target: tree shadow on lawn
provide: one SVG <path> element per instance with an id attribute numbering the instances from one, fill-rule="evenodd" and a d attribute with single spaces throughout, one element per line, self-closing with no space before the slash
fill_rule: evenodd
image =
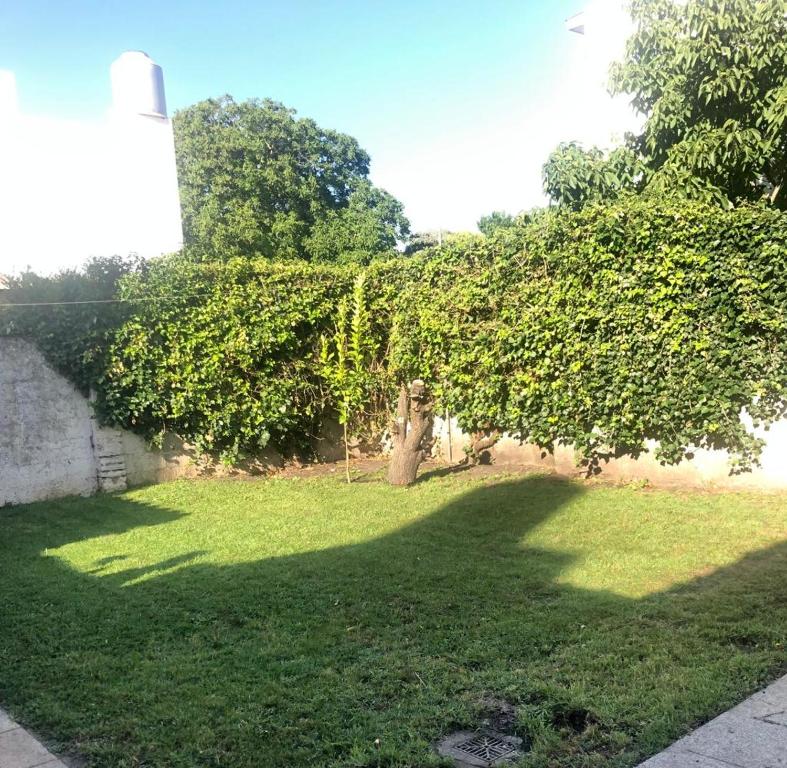
<path id="1" fill-rule="evenodd" d="M 539 476 L 479 486 L 410 526 L 363 543 L 228 566 L 191 562 L 195 551 L 144 569 L 82 574 L 44 552 L 73 541 L 174 521 L 184 513 L 150 507 L 120 496 L 29 508 L 0 515 L 0 531 L 18 514 L 15 539 L 0 542 L 0 555 L 7 558 L 0 580 L 0 644 L 0 696 L 23 721 L 101 766 L 425 766 L 442 764 L 431 751 L 432 741 L 455 728 L 477 727 L 501 699 L 517 706 L 516 733 L 534 741 L 529 766 L 631 766 L 773 675 L 783 651 L 785 605 L 761 584 L 787 583 L 787 545 L 774 546 L 691 583 L 637 600 L 557 582 L 575 557 L 569 553 L 521 545 L 523 537 L 583 491 L 578 484 Z"/>

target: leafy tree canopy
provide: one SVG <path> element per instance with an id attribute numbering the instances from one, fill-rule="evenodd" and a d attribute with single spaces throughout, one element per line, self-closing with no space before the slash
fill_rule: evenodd
<path id="1" fill-rule="evenodd" d="M 443 231 L 442 233 L 434 232 L 417 232 L 412 234 L 404 251 L 404 255 L 411 256 L 421 251 L 439 246 L 444 239 L 453 233 Z"/>
<path id="2" fill-rule="evenodd" d="M 543 169 L 544 188 L 551 199 L 574 210 L 578 209 L 587 201 L 614 201 L 623 191 L 636 191 L 641 187 L 643 179 L 643 165 L 635 152 L 626 147 L 620 147 L 607 154 L 595 147 L 586 150 L 576 142 L 560 143 L 549 157 Z"/>
<path id="3" fill-rule="evenodd" d="M 643 176 L 629 175 L 632 167 L 627 161 L 622 168 L 595 148 L 583 156 L 562 146 L 549 159 L 545 171 L 545 188 L 555 202 L 575 207 L 590 199 L 610 199 L 622 188 L 639 189 L 660 196 L 671 194 L 729 205 L 764 199 L 782 209 L 787 208 L 787 35 L 787 3 L 783 0 L 633 0 L 631 7 L 635 30 L 628 42 L 624 59 L 613 67 L 611 80 L 612 94 L 630 94 L 633 106 L 646 117 L 641 135 L 628 137 L 627 148 L 642 166 Z"/>
<path id="4" fill-rule="evenodd" d="M 449 244 L 465 243 L 469 244 L 483 238 L 477 233 L 464 231 L 454 232 L 443 230 L 414 233 L 410 238 L 404 250 L 404 256 L 410 256 L 422 252 L 434 252 L 438 249 Z"/>
<path id="5" fill-rule="evenodd" d="M 305 243 L 306 250 L 313 261 L 367 264 L 373 256 L 384 254 L 392 255 L 398 242 L 404 241 L 409 234 L 409 224 L 404 215 L 402 204 L 386 191 L 375 187 L 367 181 L 362 181 L 349 197 L 347 206 L 329 211 L 324 217 L 316 221 Z"/>
<path id="6" fill-rule="evenodd" d="M 368 180 L 370 158 L 353 137 L 319 127 L 312 119 L 296 118 L 294 111 L 275 101 L 255 99 L 239 103 L 227 96 L 217 99 L 208 99 L 175 113 L 174 127 L 185 241 L 192 252 L 202 258 L 260 255 L 268 258 L 367 261 L 373 256 L 389 250 L 410 232 L 401 204 L 387 193 L 372 186 Z"/>
<path id="7" fill-rule="evenodd" d="M 490 236 L 499 230 L 514 226 L 516 220 L 513 215 L 500 211 L 495 211 L 490 214 L 484 216 L 478 221 L 477 226 L 480 232 L 486 236 Z"/>

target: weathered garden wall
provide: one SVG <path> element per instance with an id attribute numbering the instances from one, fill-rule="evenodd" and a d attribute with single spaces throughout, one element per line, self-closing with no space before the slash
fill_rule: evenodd
<path id="1" fill-rule="evenodd" d="M 783 420 L 774 424 L 769 431 L 755 430 L 756 435 L 767 441 L 761 460 L 761 466 L 754 471 L 730 476 L 729 456 L 726 451 L 696 450 L 692 460 L 684 460 L 680 464 L 663 466 L 655 459 L 652 451 L 636 459 L 625 457 L 611 460 L 601 464 L 601 478 L 620 483 L 647 482 L 655 487 L 713 489 L 787 490 L 787 421 Z M 544 454 L 536 445 L 521 443 L 505 435 L 490 451 L 491 460 L 502 467 L 507 465 L 540 469 L 566 476 L 585 475 L 585 470 L 578 465 L 577 454 L 570 446 L 557 446 L 554 453 Z M 435 433 L 438 437 L 436 451 L 443 460 L 460 461 L 470 441 L 452 418 L 450 434 L 447 421 L 439 418 L 435 420 Z"/>
<path id="2" fill-rule="evenodd" d="M 174 437 L 167 437 L 161 450 L 151 450 L 139 436 L 126 431 L 100 427 L 89 402 L 74 386 L 50 367 L 33 343 L 17 338 L 0 338 L 0 506 L 78 494 L 86 495 L 101 490 L 117 490 L 132 486 L 206 474 L 222 474 L 225 470 L 198 462 L 189 447 Z M 650 453 L 638 459 L 621 458 L 602 465 L 602 477 L 619 482 L 647 481 L 657 487 L 787 489 L 787 422 L 782 421 L 760 435 L 768 441 L 759 468 L 752 472 L 730 477 L 727 453 L 720 451 L 697 451 L 694 459 L 675 466 L 661 466 Z M 582 474 L 571 447 L 558 447 L 553 454 L 542 456 L 539 448 L 504 437 L 492 450 L 492 458 L 499 466 L 513 465 L 543 469 L 565 475 Z M 446 420 L 437 419 L 436 429 L 439 439 L 436 449 L 442 459 L 460 462 L 467 439 L 453 419 L 450 436 Z M 340 455 L 339 436 L 328 432 L 316 448 L 323 460 L 335 460 Z M 281 464 L 281 457 L 272 452 L 248 470 L 256 471 Z"/>
<path id="3" fill-rule="evenodd" d="M 19 339 L 0 338 L 0 505 L 73 494 L 86 494 L 98 489 L 97 469 L 93 445 L 93 422 L 89 403 L 68 381 L 54 373 L 37 350 L 31 344 Z"/>
<path id="4" fill-rule="evenodd" d="M 151 450 L 140 437 L 126 431 L 101 427 L 94 417 L 90 402 L 68 381 L 50 367 L 36 347 L 25 339 L 0 337 L 0 506 L 72 495 L 87 495 L 100 490 L 120 490 L 132 485 L 158 482 L 205 473 L 206 468 L 183 443 L 174 438 L 167 438 L 161 450 Z M 278 462 L 276 456 L 265 457 L 267 465 Z M 211 466 L 207 471 L 214 473 L 221 471 Z"/>

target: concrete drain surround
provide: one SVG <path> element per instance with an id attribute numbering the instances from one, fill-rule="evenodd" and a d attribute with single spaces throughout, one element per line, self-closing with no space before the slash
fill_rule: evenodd
<path id="1" fill-rule="evenodd" d="M 522 739 L 490 731 L 475 732 L 471 731 L 462 731 L 451 735 L 437 745 L 437 750 L 440 755 L 453 759 L 458 768 L 491 768 L 495 766 L 502 766 L 522 756 L 524 752 Z"/>

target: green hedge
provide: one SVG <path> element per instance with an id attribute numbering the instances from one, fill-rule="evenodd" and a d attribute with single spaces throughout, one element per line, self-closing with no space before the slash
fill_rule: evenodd
<path id="1" fill-rule="evenodd" d="M 99 383 L 100 407 L 110 419 L 152 437 L 166 429 L 195 442 L 200 450 L 220 452 L 228 461 L 271 444 L 288 452 L 304 447 L 326 403 L 314 356 L 321 334 L 329 328 L 338 300 L 351 289 L 352 278 L 347 269 L 301 265 L 272 265 L 263 261 L 234 260 L 226 264 L 193 264 L 184 259 L 170 259 L 154 264 L 148 274 L 127 278 L 122 291 L 124 298 L 141 299 L 160 296 L 168 298 L 149 301 L 119 328 L 108 351 L 106 371 Z"/>
<path id="2" fill-rule="evenodd" d="M 729 211 L 694 203 L 655 203 L 634 197 L 612 206 L 594 206 L 573 214 L 544 212 L 488 244 L 451 248 L 429 264 L 421 280 L 412 284 L 398 307 L 398 314 L 411 320 L 397 338 L 396 360 L 439 386 L 442 401 L 468 429 L 499 428 L 548 448 L 560 441 L 573 442 L 592 464 L 607 455 L 639 454 L 648 438 L 659 442 L 657 457 L 670 464 L 681 460 L 692 447 L 730 448 L 738 468 L 747 468 L 762 448 L 739 420 L 745 406 L 757 422 L 768 423 L 784 414 L 787 391 L 787 215 L 754 207 Z"/>
<path id="3" fill-rule="evenodd" d="M 142 268 L 142 263 L 135 258 L 93 258 L 80 270 L 66 270 L 53 277 L 42 277 L 28 271 L 10 280 L 10 290 L 0 290 L 0 335 L 16 335 L 34 339 L 54 367 L 72 380 L 84 394 L 103 376 L 106 366 L 106 352 L 115 332 L 131 313 L 132 307 L 115 302 L 120 282 L 126 275 Z"/>
<path id="4" fill-rule="evenodd" d="M 747 408 L 757 423 L 769 423 L 784 414 L 787 391 L 787 215 L 755 206 L 726 211 L 697 203 L 649 201 L 633 197 L 608 206 L 589 206 L 580 212 L 542 211 L 491 237 L 462 237 L 438 249 L 368 267 L 366 284 L 373 326 L 375 388 L 368 394 L 374 411 L 384 412 L 397 381 L 420 375 L 432 386 L 440 409 L 448 408 L 467 430 L 501 429 L 550 449 L 558 440 L 574 443 L 593 467 L 608 454 L 638 454 L 650 438 L 659 442 L 658 455 L 665 462 L 678 462 L 694 446 L 731 449 L 738 468 L 748 468 L 762 447 L 739 420 L 740 409 Z M 132 300 L 98 354 L 102 370 L 90 373 L 106 418 L 151 436 L 168 429 L 230 459 L 270 443 L 284 451 L 302 447 L 333 404 L 318 370 L 319 337 L 332 328 L 339 300 L 350 291 L 357 269 L 251 261 L 195 265 L 185 257 L 170 257 L 133 272 L 122 281 L 121 295 Z"/>

